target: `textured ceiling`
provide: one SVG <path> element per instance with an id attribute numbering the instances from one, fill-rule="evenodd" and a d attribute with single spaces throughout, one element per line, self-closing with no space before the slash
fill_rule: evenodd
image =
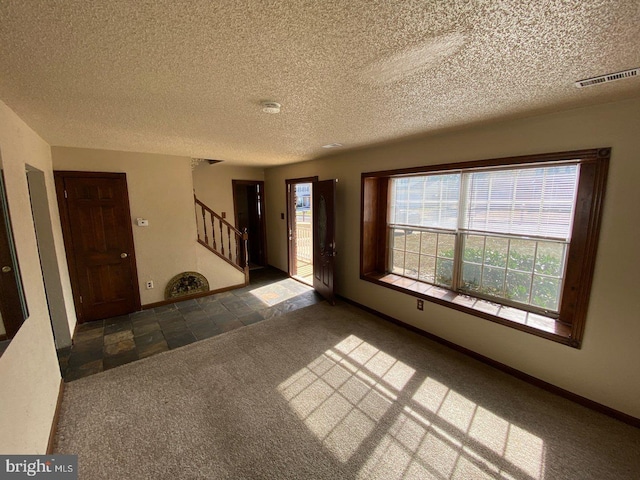
<path id="1" fill-rule="evenodd" d="M 374 1 L 370 0 L 295 1 L 239 0 L 214 1 L 144 0 L 89 2 L 85 0 L 1 0 L 0 5 L 0 97 L 51 145 L 160 153 L 219 159 L 238 164 L 274 165 L 310 159 L 329 152 L 320 146 L 337 141 L 349 149 L 403 137 L 500 119 L 552 111 L 640 95 L 640 77 L 584 89 L 574 88 L 574 80 L 640 66 L 640 1 L 568 0 L 485 0 Z M 262 113 L 259 102 L 269 99 L 283 104 L 279 116 Z"/>

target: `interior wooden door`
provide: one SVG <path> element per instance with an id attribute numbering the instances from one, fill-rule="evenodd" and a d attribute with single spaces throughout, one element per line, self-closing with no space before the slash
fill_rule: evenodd
<path id="1" fill-rule="evenodd" d="M 249 237 L 248 241 L 249 251 L 249 260 L 251 266 L 267 266 L 266 245 L 266 231 L 264 214 L 265 210 L 264 191 L 264 181 L 232 180 L 234 208 L 235 216 L 235 226 L 242 232 L 246 227 Z"/>
<path id="2" fill-rule="evenodd" d="M 313 286 L 331 305 L 335 304 L 335 286 L 334 275 L 336 248 L 335 241 L 335 179 L 313 182 L 313 209 L 314 213 L 313 220 L 313 249 L 314 253 L 313 270 Z"/>
<path id="3" fill-rule="evenodd" d="M 127 314 L 139 309 L 140 305 L 131 220 L 125 174 L 74 172 L 56 172 L 56 184 L 63 225 L 63 231 L 76 307 L 79 321 L 83 322 Z"/>

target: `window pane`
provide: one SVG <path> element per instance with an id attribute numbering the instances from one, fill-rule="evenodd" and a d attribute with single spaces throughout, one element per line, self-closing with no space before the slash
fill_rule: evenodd
<path id="1" fill-rule="evenodd" d="M 513 239 L 510 242 L 509 260 L 508 267 L 510 269 L 531 272 L 533 271 L 533 267 L 536 248 L 536 241 Z"/>
<path id="2" fill-rule="evenodd" d="M 484 255 L 484 248 L 485 236 L 467 235 L 469 236 L 465 236 L 464 245 L 464 260 L 467 261 L 477 263 L 482 263 Z"/>
<path id="3" fill-rule="evenodd" d="M 530 167 L 506 170 L 485 171 L 464 173 L 463 180 L 467 193 L 462 215 L 464 229 L 469 230 L 494 233 L 541 236 L 566 240 L 570 235 L 573 213 L 573 204 L 577 187 L 578 165 L 563 165 L 551 167 Z"/>
<path id="4" fill-rule="evenodd" d="M 411 225 L 434 228 L 453 229 L 457 228 L 460 185 L 460 174 L 441 174 L 391 179 L 391 194 L 390 223 Z"/>
<path id="5" fill-rule="evenodd" d="M 534 276 L 533 280 L 532 295 L 532 304 L 539 307 L 555 311 L 557 310 L 559 302 L 559 281 L 556 279 L 546 277 Z"/>
<path id="6" fill-rule="evenodd" d="M 436 233 L 422 232 L 421 254 L 430 255 L 436 256 L 437 235 Z"/>
<path id="7" fill-rule="evenodd" d="M 421 238 L 420 232 L 416 232 L 408 230 L 405 235 L 406 235 L 406 251 L 409 252 L 416 252 L 416 253 L 420 252 L 420 236 Z"/>
<path id="8" fill-rule="evenodd" d="M 487 265 L 502 267 L 506 267 L 508 244 L 508 239 L 496 237 L 487 237 L 485 246 L 484 263 Z"/>
<path id="9" fill-rule="evenodd" d="M 564 251 L 565 247 L 563 244 L 548 242 L 538 242 L 538 248 L 535 265 L 535 273 L 553 276 L 561 276 L 564 262 Z"/>
<path id="10" fill-rule="evenodd" d="M 404 230 L 398 229 L 393 229 L 392 234 L 392 248 L 404 250 L 405 248 L 405 234 Z"/>
<path id="11" fill-rule="evenodd" d="M 407 252 L 405 255 L 405 271 L 404 275 L 411 278 L 418 278 L 419 254 L 415 253 L 411 253 Z"/>
<path id="12" fill-rule="evenodd" d="M 506 298 L 523 303 L 528 303 L 531 286 L 531 275 L 523 273 L 508 271 L 506 277 Z"/>
<path id="13" fill-rule="evenodd" d="M 436 266 L 436 281 L 435 283 L 442 286 L 451 287 L 452 283 L 453 273 L 453 261 L 446 259 L 438 258 Z"/>
<path id="14" fill-rule="evenodd" d="M 455 235 L 449 234 L 438 234 L 438 256 L 448 258 L 454 258 L 455 248 Z"/>
<path id="15" fill-rule="evenodd" d="M 404 252 L 400 250 L 392 250 L 392 273 L 400 275 L 404 275 Z"/>
<path id="16" fill-rule="evenodd" d="M 482 268 L 480 265 L 464 263 L 463 265 L 462 282 L 462 286 L 464 290 L 473 291 L 480 291 L 481 277 Z"/>
<path id="17" fill-rule="evenodd" d="M 504 288 L 505 274 L 505 270 L 500 268 L 490 267 L 486 267 L 483 269 L 482 280 L 482 286 L 481 291 L 486 294 L 498 296 L 502 296 Z"/>
<path id="18" fill-rule="evenodd" d="M 434 283 L 435 279 L 435 266 L 436 262 L 435 257 L 427 256 L 420 256 L 420 267 L 419 280 L 425 282 L 430 283 Z"/>

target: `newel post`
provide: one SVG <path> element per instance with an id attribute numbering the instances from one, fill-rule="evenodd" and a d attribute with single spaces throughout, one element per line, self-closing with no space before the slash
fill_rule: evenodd
<path id="1" fill-rule="evenodd" d="M 245 281 L 248 285 L 249 281 L 249 263 L 248 240 L 248 232 L 247 228 L 244 228 L 242 234 L 242 239 L 244 255 L 244 265 Z"/>

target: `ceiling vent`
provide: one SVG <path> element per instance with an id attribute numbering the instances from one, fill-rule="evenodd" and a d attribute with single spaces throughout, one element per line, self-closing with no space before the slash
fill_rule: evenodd
<path id="1" fill-rule="evenodd" d="M 578 88 L 582 88 L 610 82 L 618 80 L 627 78 L 640 76 L 640 68 L 633 69 L 627 70 L 614 73 L 590 78 L 582 80 L 575 82 L 575 86 Z"/>

